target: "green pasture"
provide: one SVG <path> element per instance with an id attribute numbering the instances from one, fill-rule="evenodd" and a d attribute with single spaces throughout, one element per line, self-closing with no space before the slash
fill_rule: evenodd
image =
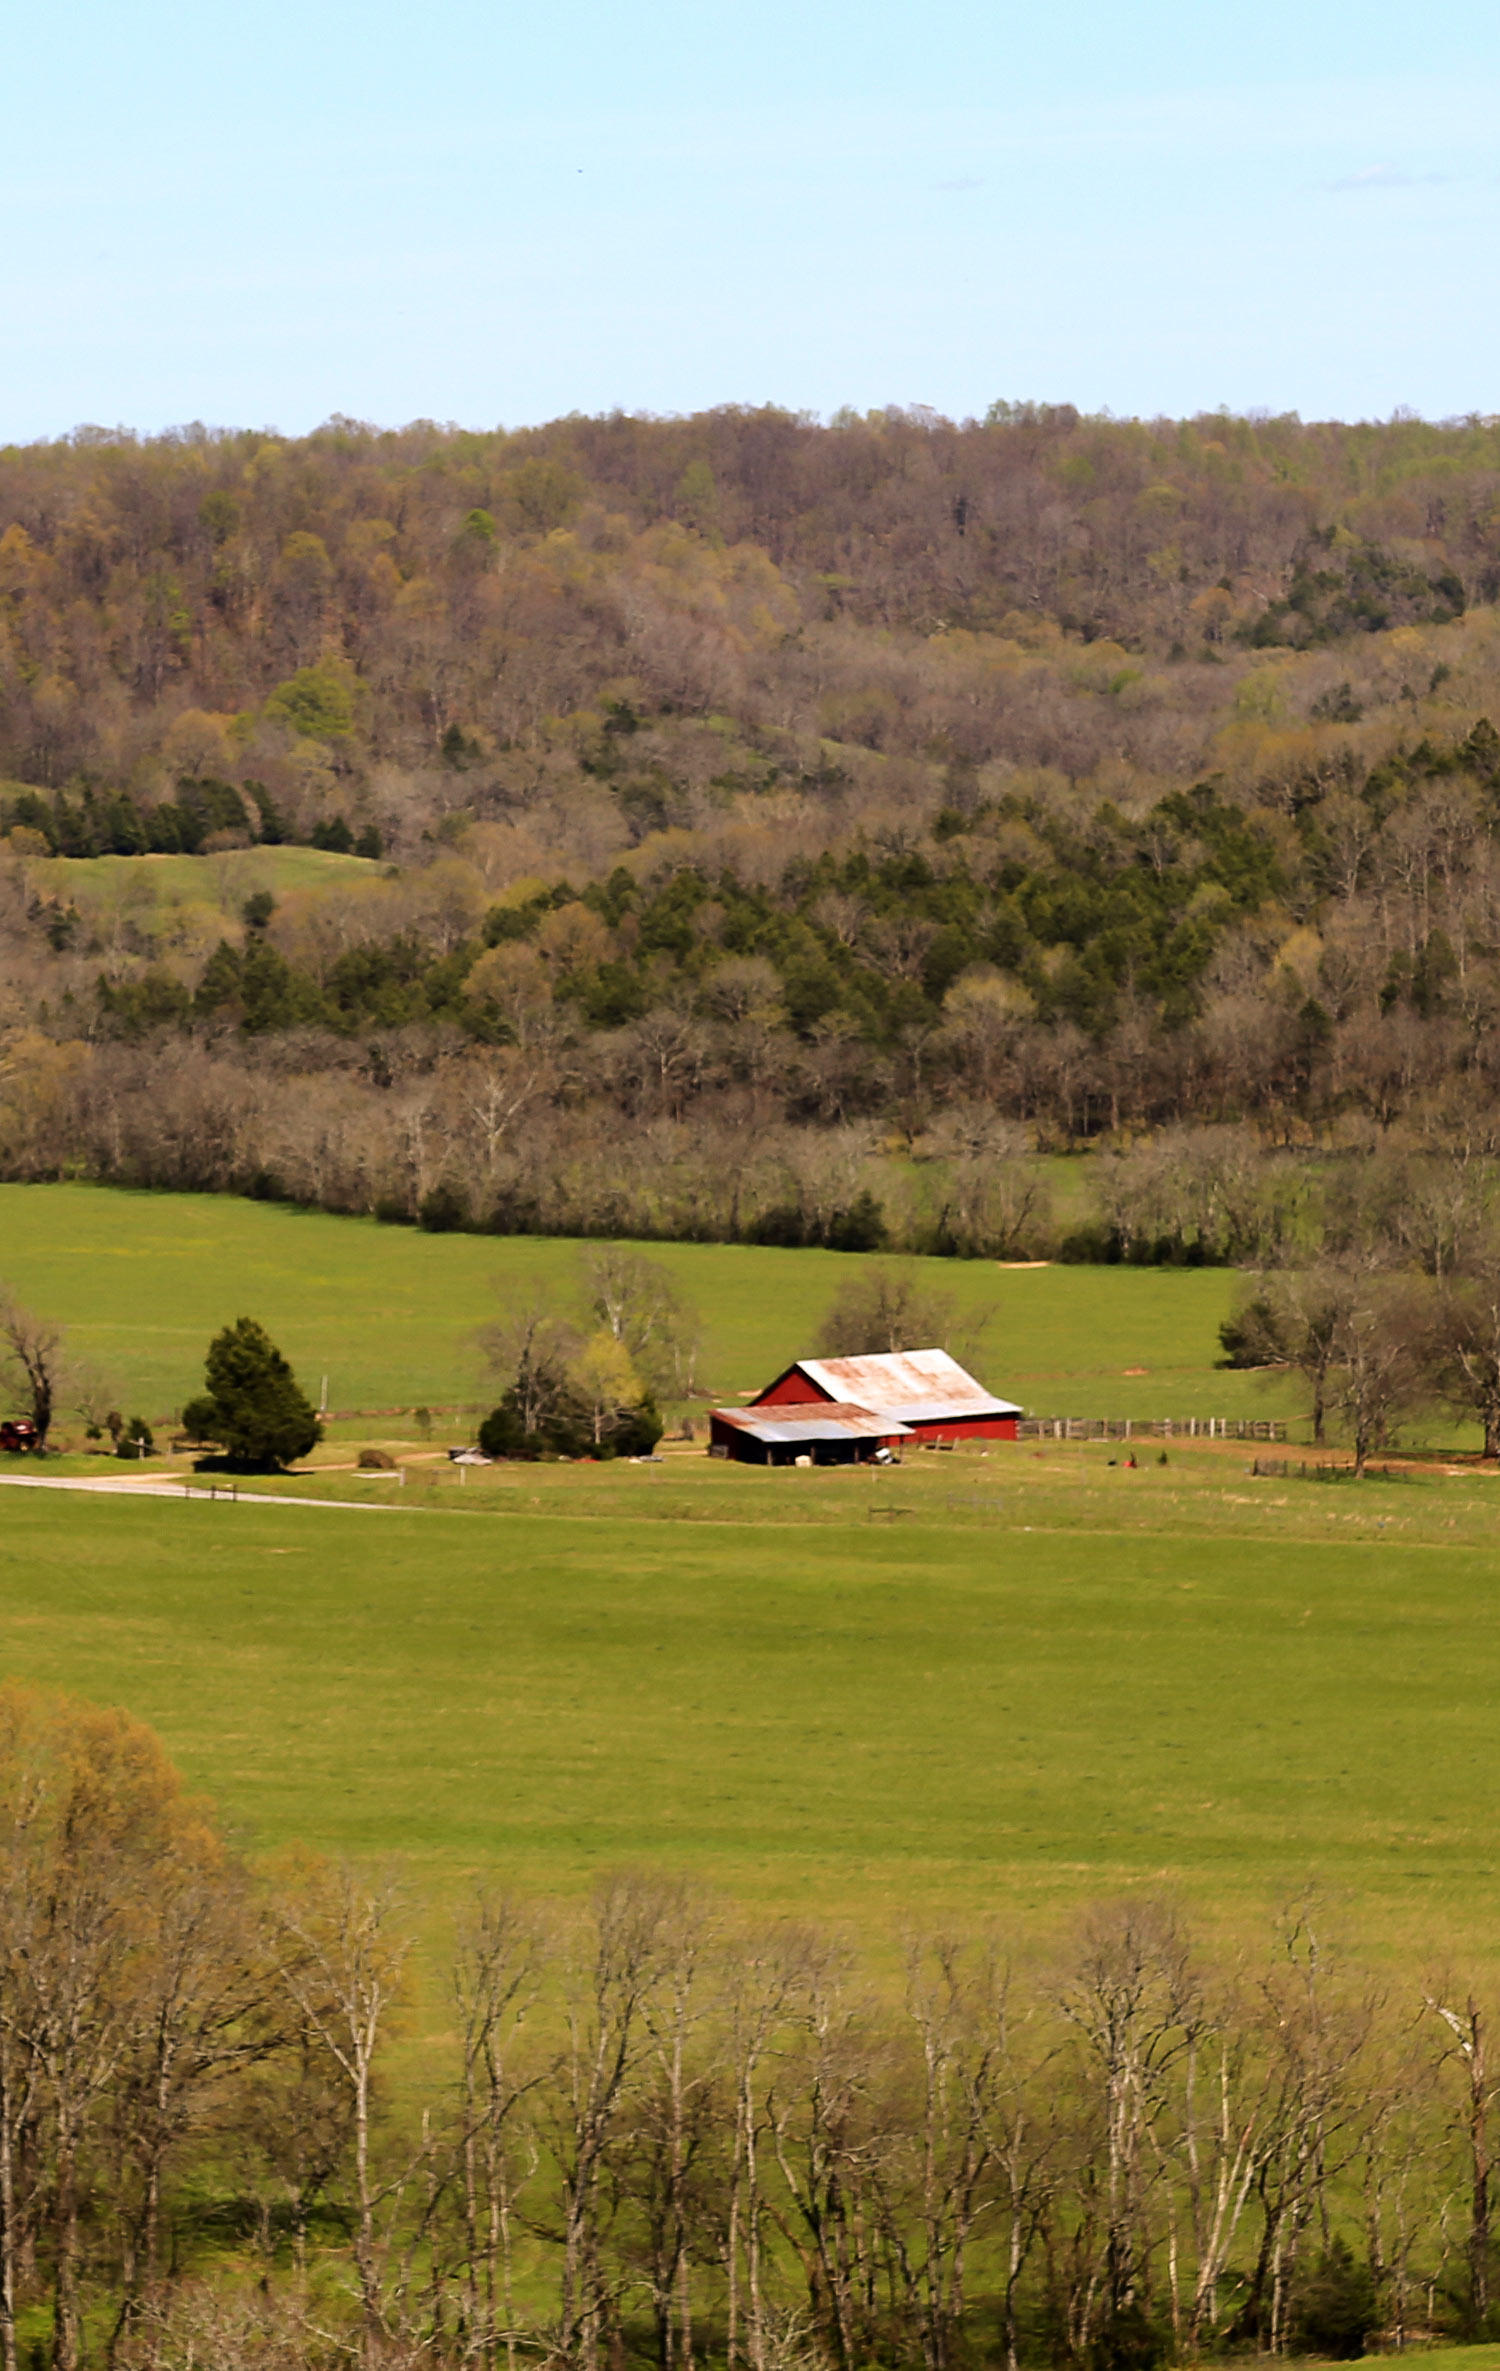
<path id="1" fill-rule="evenodd" d="M 29 860 L 27 870 L 34 889 L 76 909 L 99 950 L 198 961 L 225 935 L 238 933 L 244 905 L 251 895 L 268 890 L 279 904 L 295 894 L 345 890 L 359 879 L 378 881 L 383 868 L 368 860 L 311 848 L 261 846 L 206 855 L 99 856 L 94 858 Z"/>
<path id="2" fill-rule="evenodd" d="M 996 1449 L 915 1460 L 899 1472 L 756 1473 L 680 1455 L 661 1467 L 549 1468 L 411 1483 L 390 1509 L 229 1505 L 0 1489 L 0 1670 L 122 1704 L 151 1723 L 245 1846 L 263 1851 L 293 1840 L 404 1869 L 421 1897 L 443 1900 L 479 1871 L 552 1894 L 578 1891 L 602 1865 L 646 1862 L 696 1871 L 736 1902 L 852 1919 L 877 1935 L 913 1918 L 996 1919 L 1035 1939 L 1083 1901 L 1133 1888 L 1167 1889 L 1208 1922 L 1246 1930 L 1313 1885 L 1332 1924 L 1372 1955 L 1490 1954 L 1500 1940 L 1495 1483 L 1476 1476 L 1360 1485 L 1255 1479 L 1241 1454 L 1186 1452 L 1129 1471 L 1101 1451 Z"/>
<path id="3" fill-rule="evenodd" d="M 0 1274 L 118 1382 L 120 1404 L 164 1416 L 197 1387 L 210 1332 L 241 1312 L 260 1318 L 336 1408 L 373 1411 L 339 1424 L 311 1473 L 267 1486 L 271 1495 L 357 1500 L 357 1509 L 87 1497 L 0 1487 L 0 1671 L 122 1704 L 151 1723 L 250 1850 L 293 1841 L 405 1868 L 419 1893 L 441 1901 L 480 1869 L 550 1894 L 578 1891 L 602 1865 L 641 1860 L 695 1869 L 734 1900 L 845 1917 L 890 1934 L 909 1916 L 1012 1919 L 1033 1935 L 1097 1894 L 1149 1885 L 1237 1929 L 1315 1884 L 1364 1951 L 1398 1954 L 1500 1945 L 1495 1791 L 1500 1642 L 1494 1583 L 1499 1483 L 1470 1469 L 1358 1485 L 1254 1474 L 1250 1448 L 1171 1449 L 1004 1445 L 912 1457 L 897 1471 L 768 1472 L 724 1465 L 680 1445 L 661 1464 L 454 1470 L 440 1457 L 379 1482 L 351 1470 L 360 1440 L 413 1441 L 412 1411 L 476 1398 L 475 1325 L 536 1285 L 576 1291 L 578 1245 L 434 1235 L 241 1202 L 62 1186 L 0 1188 Z M 1274 1410 L 1254 1378 L 1215 1372 L 1216 1328 L 1237 1286 L 1233 1275 L 923 1263 L 984 1334 L 974 1363 L 993 1386 L 1042 1411 L 1173 1416 Z M 706 1393 L 746 1394 L 816 1339 L 821 1312 L 857 1263 L 836 1253 L 653 1246 L 702 1311 Z"/>
<path id="4" fill-rule="evenodd" d="M 66 1323 L 81 1350 L 114 1380 L 122 1405 L 164 1418 L 201 1387 L 202 1355 L 212 1331 L 243 1313 L 266 1324 L 316 1398 L 326 1373 L 332 1409 L 398 1409 L 472 1402 L 484 1387 L 472 1335 L 484 1320 L 539 1287 L 577 1296 L 581 1247 L 557 1240 L 442 1235 L 225 1198 L 139 1193 L 70 1184 L 0 1186 L 0 1274 L 28 1303 Z M 990 1387 L 1040 1413 L 1110 1416 L 1295 1415 L 1299 1400 L 1285 1385 L 1269 1393 L 1255 1376 L 1215 1371 L 1218 1327 L 1239 1285 L 1232 1272 L 1065 1268 L 1005 1269 L 990 1262 L 917 1262 L 931 1286 L 951 1296 L 961 1322 L 984 1320 L 973 1364 Z M 675 1244 L 648 1247 L 696 1303 L 704 1326 L 701 1395 L 726 1399 L 751 1392 L 816 1343 L 821 1316 L 856 1266 L 855 1254 Z"/>
<path id="5" fill-rule="evenodd" d="M 201 903 L 237 912 L 245 897 L 263 888 L 279 894 L 376 876 L 381 868 L 370 860 L 306 847 L 259 846 L 204 855 L 101 856 L 88 858 L 45 858 L 33 860 L 30 867 L 40 885 L 58 897 L 94 905 L 127 901 L 168 906 Z"/>

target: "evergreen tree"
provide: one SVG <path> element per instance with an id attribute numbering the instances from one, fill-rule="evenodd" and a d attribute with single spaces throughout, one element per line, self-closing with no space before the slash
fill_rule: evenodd
<path id="1" fill-rule="evenodd" d="M 209 1348 L 206 1364 L 207 1392 L 183 1410 L 184 1427 L 197 1438 L 219 1442 L 231 1464 L 250 1469 L 280 1468 L 306 1455 L 322 1436 L 321 1422 L 297 1384 L 289 1363 L 257 1321 L 243 1317 L 217 1334 Z"/>

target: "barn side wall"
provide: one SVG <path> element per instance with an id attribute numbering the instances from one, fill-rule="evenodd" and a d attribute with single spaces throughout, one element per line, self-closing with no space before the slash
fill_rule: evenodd
<path id="1" fill-rule="evenodd" d="M 770 1406 L 808 1403 L 815 1401 L 828 1401 L 832 1396 L 817 1384 L 799 1368 L 794 1367 L 759 1394 L 748 1404 L 752 1406 Z"/>
<path id="2" fill-rule="evenodd" d="M 939 1439 L 952 1440 L 979 1439 L 1016 1440 L 1018 1419 L 1011 1416 L 943 1419 L 926 1422 L 906 1419 L 918 1441 Z"/>

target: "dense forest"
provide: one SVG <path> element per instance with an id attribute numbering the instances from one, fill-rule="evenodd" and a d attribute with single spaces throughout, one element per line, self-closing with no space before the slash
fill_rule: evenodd
<path id="1" fill-rule="evenodd" d="M 817 1924 L 752 1922 L 672 1877 L 604 1876 L 585 1911 L 482 1891 L 418 1952 L 418 1904 L 303 1856 L 253 1877 L 182 1790 L 151 1735 L 122 1715 L 6 1687 L 0 1703 L 0 2363 L 174 2371 L 197 2365 L 547 2365 L 755 2371 L 1036 2364 L 1120 2371 L 1253 2349 L 1343 2357 L 1496 2327 L 1490 2002 L 1458 1973 L 1417 1966 L 1374 1977 L 1336 1949 L 1315 1903 L 1297 1902 L 1240 1958 L 1202 1948 L 1167 1907 L 1137 1897 L 1042 1934 L 908 1935 L 891 1976 Z"/>
<path id="2" fill-rule="evenodd" d="M 1293 418 L 1133 422 L 1000 404 L 980 423 L 896 411 L 823 423 L 771 410 L 569 420 L 514 434 L 332 423 L 305 440 L 194 429 L 146 442 L 100 431 L 0 453 L 0 1168 L 256 1191 L 443 1223 L 1022 1251 L 1050 1244 L 1044 1212 L 997 1180 L 1018 1154 L 1204 1127 L 1324 1152 L 1382 1137 L 1492 1151 L 1500 935 L 1500 422 L 1305 425 Z M 213 881 L 192 905 L 161 897 L 162 860 L 190 856 Z M 317 880 L 275 869 L 299 848 L 346 860 Z M 222 859 L 248 850 L 267 866 L 239 896 Z"/>

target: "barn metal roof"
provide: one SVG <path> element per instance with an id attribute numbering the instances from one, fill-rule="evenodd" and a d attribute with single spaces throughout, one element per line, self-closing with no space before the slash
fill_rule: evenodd
<path id="1" fill-rule="evenodd" d="M 889 1414 L 881 1414 L 848 1402 L 811 1401 L 764 1408 L 711 1410 L 714 1418 L 763 1442 L 784 1444 L 851 1437 L 881 1440 L 910 1437 L 910 1428 Z"/>
<path id="2" fill-rule="evenodd" d="M 943 1349 L 932 1349 L 831 1359 L 801 1359 L 795 1368 L 837 1402 L 897 1411 L 909 1424 L 969 1417 L 1018 1415 L 1019 1406 L 992 1396 Z"/>

